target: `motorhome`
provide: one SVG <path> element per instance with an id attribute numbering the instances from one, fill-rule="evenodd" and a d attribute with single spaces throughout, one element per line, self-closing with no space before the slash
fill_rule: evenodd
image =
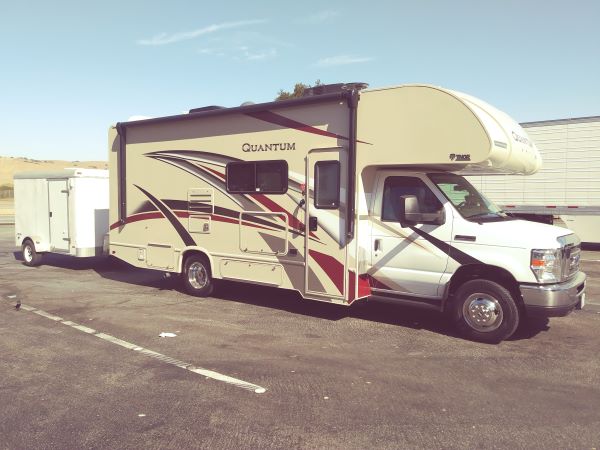
<path id="1" fill-rule="evenodd" d="M 135 266 L 182 274 L 185 289 L 193 295 L 210 296 L 216 279 L 233 280 L 295 290 L 305 298 L 348 306 L 364 298 L 384 299 L 448 312 L 460 331 L 469 339 L 495 343 L 510 337 L 527 314 L 564 315 L 585 303 L 585 274 L 579 271 L 580 240 L 567 229 L 511 218 L 477 191 L 462 174 L 533 174 L 541 167 L 541 158 L 533 142 L 513 119 L 482 101 L 465 94 L 433 86 L 409 85 L 368 90 L 360 83 L 310 88 L 302 98 L 227 108 L 212 106 L 189 110 L 187 114 L 118 123 L 109 130 L 110 210 L 110 254 Z"/>
<path id="2" fill-rule="evenodd" d="M 44 253 L 56 253 L 80 257 L 90 257 L 103 255 L 104 239 L 108 232 L 109 218 L 109 181 L 108 170 L 72 168 L 62 170 L 48 171 L 33 171 L 21 172 L 14 175 L 15 216 L 15 244 L 22 248 L 24 263 L 30 266 L 40 265 Z"/>

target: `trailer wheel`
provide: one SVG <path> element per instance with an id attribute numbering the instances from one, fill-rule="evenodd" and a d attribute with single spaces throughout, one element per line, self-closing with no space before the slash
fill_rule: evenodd
<path id="1" fill-rule="evenodd" d="M 489 280 L 479 279 L 466 282 L 456 291 L 452 314 L 457 330 L 466 338 L 476 341 L 488 343 L 497 343 L 510 337 L 516 330 L 519 324 L 519 310 L 511 293 L 501 285 Z"/>
<path id="2" fill-rule="evenodd" d="M 36 252 L 34 244 L 30 239 L 26 239 L 22 245 L 22 252 L 25 265 L 32 267 L 37 266 L 41 263 L 42 255 Z"/>
<path id="3" fill-rule="evenodd" d="M 189 294 L 200 297 L 210 296 L 214 289 L 214 284 L 211 272 L 210 264 L 205 256 L 193 254 L 186 259 L 182 276 L 185 288 Z"/>

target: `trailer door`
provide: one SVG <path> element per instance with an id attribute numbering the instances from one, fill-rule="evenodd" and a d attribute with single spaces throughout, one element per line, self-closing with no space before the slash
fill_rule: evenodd
<path id="1" fill-rule="evenodd" d="M 69 230 L 68 190 L 68 180 L 64 179 L 60 180 L 48 180 L 48 191 L 50 242 L 51 250 L 68 251 L 70 239 Z"/>
<path id="2" fill-rule="evenodd" d="M 305 200 L 308 213 L 305 216 L 305 252 L 306 257 L 305 276 L 305 290 L 309 297 L 326 297 L 326 299 L 343 301 L 346 288 L 346 239 L 345 235 L 346 191 L 346 152 L 343 148 L 311 149 L 307 157 Z"/>

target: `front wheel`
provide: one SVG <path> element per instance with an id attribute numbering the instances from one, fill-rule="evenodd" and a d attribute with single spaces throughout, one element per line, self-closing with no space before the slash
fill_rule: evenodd
<path id="1" fill-rule="evenodd" d="M 207 297 L 214 291 L 214 283 L 212 277 L 210 265 L 207 258 L 201 255 L 195 254 L 190 256 L 186 259 L 182 276 L 185 288 L 189 294 L 200 297 Z"/>
<path id="2" fill-rule="evenodd" d="M 508 338 L 516 331 L 520 319 L 518 307 L 512 295 L 506 288 L 499 284 L 489 280 L 480 279 L 468 281 L 459 288 L 455 294 L 453 312 L 453 319 L 458 330 L 465 337 L 472 340 L 489 343 L 497 343 Z"/>
<path id="3" fill-rule="evenodd" d="M 41 263 L 42 255 L 36 252 L 34 243 L 30 239 L 26 239 L 23 243 L 22 248 L 22 252 L 25 265 L 32 267 L 37 266 Z"/>

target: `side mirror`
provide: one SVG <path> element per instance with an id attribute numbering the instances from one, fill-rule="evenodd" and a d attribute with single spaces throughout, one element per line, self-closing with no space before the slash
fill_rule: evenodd
<path id="1" fill-rule="evenodd" d="M 438 211 L 434 213 L 421 213 L 419 204 L 416 196 L 412 195 L 400 196 L 399 215 L 400 223 L 401 227 L 412 226 L 421 223 L 436 225 L 443 225 L 445 222 L 445 211 L 443 207 Z"/>
<path id="2" fill-rule="evenodd" d="M 400 197 L 399 214 L 400 224 L 403 228 L 407 226 L 414 225 L 422 221 L 422 214 L 420 213 L 420 209 L 418 201 L 416 196 L 412 195 L 406 195 Z"/>

